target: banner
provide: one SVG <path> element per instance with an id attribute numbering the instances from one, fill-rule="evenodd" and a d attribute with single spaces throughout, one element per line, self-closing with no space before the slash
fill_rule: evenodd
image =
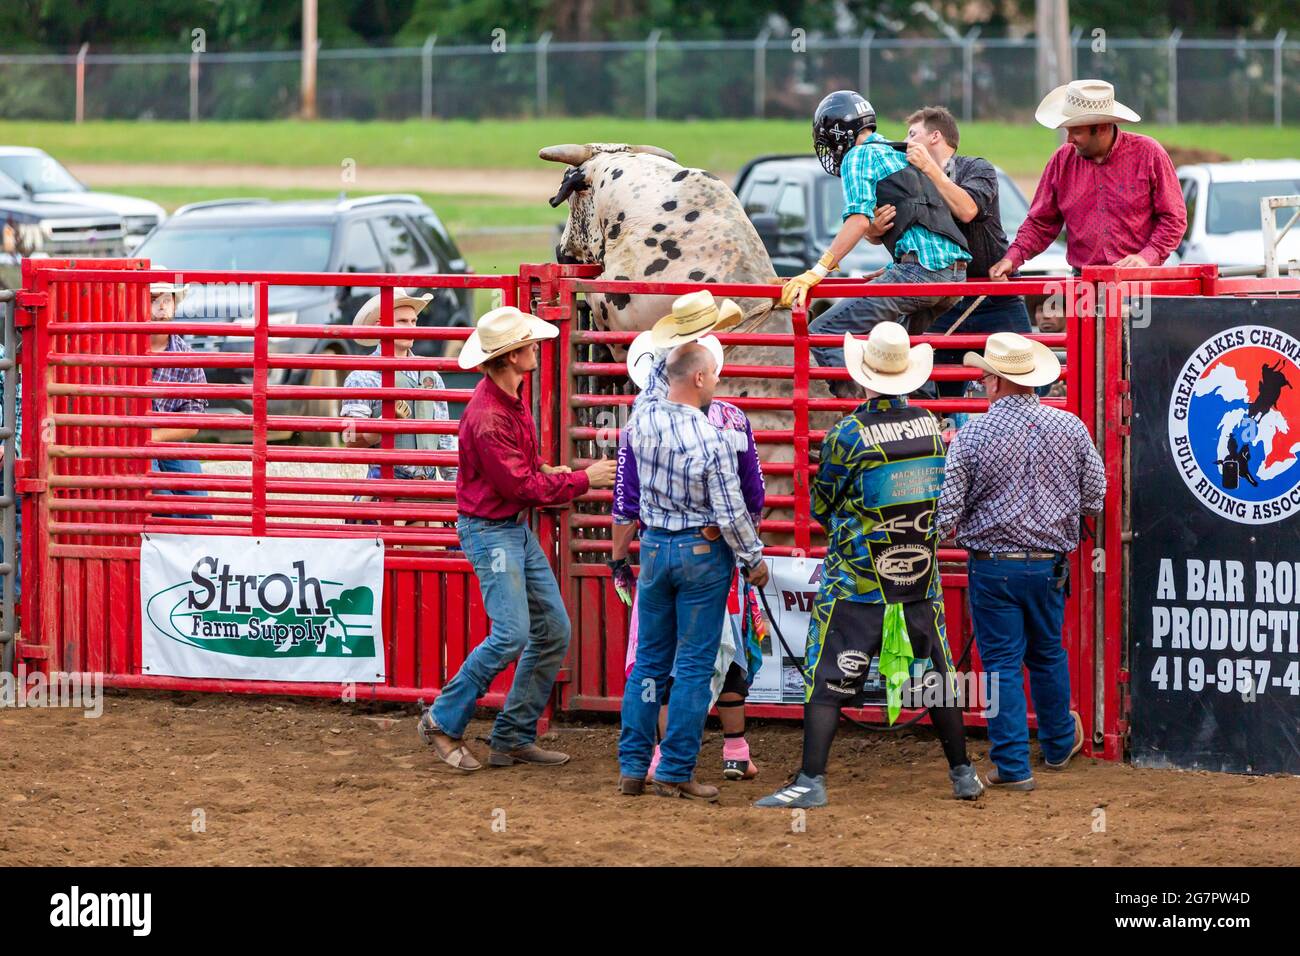
<path id="1" fill-rule="evenodd" d="M 142 670 L 145 674 L 185 677 L 310 682 L 375 683 L 386 679 L 382 627 L 384 548 L 378 539 L 259 538 L 219 536 L 145 534 L 141 550 Z"/>
<path id="2" fill-rule="evenodd" d="M 1132 527 L 1130 626 L 1131 748 L 1134 765 L 1253 773 L 1300 772 L 1300 468 L 1300 301 L 1281 299 L 1219 299 L 1155 298 L 1148 320 L 1130 329 L 1134 407 L 1132 435 Z"/>
<path id="3" fill-rule="evenodd" d="M 822 569 L 822 560 L 798 557 L 766 557 L 771 574 L 763 593 L 769 634 L 763 646 L 763 663 L 750 688 L 748 700 L 754 702 L 804 704 L 805 688 L 802 672 L 811 611 L 819 586 Z M 885 689 L 879 676 L 878 657 L 873 657 L 864 686 L 864 705 L 884 705 Z"/>

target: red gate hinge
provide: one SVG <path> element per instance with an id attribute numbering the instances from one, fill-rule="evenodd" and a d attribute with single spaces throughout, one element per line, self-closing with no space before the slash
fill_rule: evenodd
<path id="1" fill-rule="evenodd" d="M 15 488 L 17 492 L 25 494 L 43 494 L 48 491 L 47 480 L 34 478 L 15 478 Z"/>
<path id="2" fill-rule="evenodd" d="M 567 667 L 562 667 L 557 673 L 554 683 L 559 684 L 572 682 L 572 671 Z"/>
<path id="3" fill-rule="evenodd" d="M 42 645 L 19 642 L 17 646 L 16 654 L 19 659 L 28 660 L 43 660 L 48 658 L 48 648 Z"/>
<path id="4" fill-rule="evenodd" d="M 19 290 L 16 295 L 16 302 L 19 307 L 26 308 L 38 308 L 45 307 L 48 303 L 49 296 L 47 292 L 30 290 Z"/>
<path id="5" fill-rule="evenodd" d="M 1120 669 L 1118 672 L 1117 682 L 1122 685 L 1130 683 L 1130 671 L 1126 669 Z"/>

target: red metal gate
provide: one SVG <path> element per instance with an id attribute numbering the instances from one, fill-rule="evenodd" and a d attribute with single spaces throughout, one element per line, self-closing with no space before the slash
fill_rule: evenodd
<path id="1" fill-rule="evenodd" d="M 410 483 L 391 479 L 394 463 L 454 464 L 454 453 L 396 451 L 396 431 L 452 431 L 454 423 L 393 421 L 396 400 L 419 397 L 392 386 L 396 366 L 455 371 L 453 358 L 392 359 L 391 288 L 398 286 L 488 289 L 560 326 L 560 338 L 546 344 L 531 385 L 544 456 L 579 466 L 597 430 L 584 415 L 629 404 L 633 397 L 592 388 L 586 382 L 624 378 L 623 365 L 594 359 L 593 346 L 630 343 L 632 334 L 588 331 L 577 323 L 577 305 L 585 292 L 674 295 L 700 288 L 698 284 L 597 282 L 591 266 L 524 265 L 517 276 L 368 276 L 365 283 L 385 289 L 380 329 L 363 333 L 386 343 L 380 356 L 278 354 L 270 343 L 287 339 L 345 340 L 363 334 L 349 326 L 304 327 L 269 323 L 267 289 L 280 285 L 353 286 L 359 278 L 341 275 L 193 273 L 185 281 L 251 284 L 257 308 L 246 325 L 149 321 L 147 282 L 173 278 L 138 261 L 27 261 L 19 300 L 26 430 L 18 475 L 25 525 L 22 661 L 52 670 L 99 670 L 117 686 L 363 697 L 399 700 L 432 699 L 488 629 L 475 582 L 450 528 L 403 528 L 397 519 L 449 522 L 455 518 L 453 486 L 429 481 L 420 504 L 392 500 L 413 495 Z M 343 685 L 163 678 L 141 674 L 139 650 L 139 534 L 146 530 L 202 534 L 338 537 L 381 534 L 387 542 L 384 633 L 389 677 L 383 685 Z M 1053 401 L 1081 417 L 1103 449 L 1110 486 L 1095 546 L 1082 547 L 1072 560 L 1077 590 L 1068 603 L 1065 635 L 1077 705 L 1092 733 L 1087 752 L 1113 759 L 1122 755 L 1124 473 L 1127 389 L 1121 315 L 1128 282 L 1152 283 L 1143 290 L 1172 296 L 1269 292 L 1267 284 L 1216 279 L 1211 268 L 1089 271 L 1083 278 L 926 286 L 930 294 L 1056 295 L 1067 319 L 1065 334 L 1035 336 L 1065 354 L 1066 398 Z M 603 559 L 609 550 L 607 509 L 586 507 L 540 510 L 537 529 L 565 590 L 575 631 L 568 664 L 560 677 L 557 700 L 564 710 L 616 710 L 622 693 L 626 610 L 615 597 Z M 855 403 L 816 397 L 815 381 L 844 374 L 810 365 L 808 346 L 838 344 L 809 334 L 803 311 L 794 313 L 794 335 L 723 334 L 723 344 L 788 346 L 790 363 L 771 367 L 728 366 L 724 378 L 759 377 L 790 380 L 792 398 L 733 397 L 742 409 L 785 409 L 789 425 L 757 434 L 762 444 L 789 444 L 794 460 L 764 465 L 766 474 L 789 477 L 793 491 L 769 499 L 792 517 L 764 522 L 764 534 L 792 536 L 793 544 L 769 548 L 769 554 L 822 554 L 808 499 L 809 451 L 822 433 L 809 428 L 812 413 L 847 410 Z M 377 450 L 295 447 L 268 442 L 269 432 L 340 431 L 340 418 L 272 415 L 269 403 L 282 399 L 338 400 L 341 387 L 282 384 L 285 373 L 308 368 L 381 370 L 383 419 L 366 427 L 385 436 Z M 940 550 L 950 633 L 956 656 L 970 640 L 962 550 L 945 546 Z M 277 476 L 279 463 L 356 464 L 379 462 L 382 477 L 365 485 L 382 498 L 373 505 L 353 505 L 354 479 Z M 161 331 L 242 339 L 252 344 L 242 353 L 149 354 L 146 336 Z M 248 400 L 249 414 L 161 415 L 149 411 L 149 399 L 179 394 Z M 182 365 L 246 370 L 244 382 L 185 387 L 150 384 L 147 369 Z M 159 478 L 148 460 L 171 456 L 248 464 L 247 474 Z M 196 427 L 245 431 L 252 441 L 171 445 L 145 442 L 153 426 Z M 827 297 L 917 293 L 917 288 L 828 279 L 816 292 Z M 711 285 L 717 296 L 775 297 L 777 286 Z M 206 489 L 210 496 L 191 506 L 158 492 L 177 485 Z M 983 400 L 949 399 L 923 403 L 938 411 L 979 411 Z M 983 334 L 926 338 L 947 348 L 981 348 Z M 750 708 L 756 716 L 798 717 L 797 706 L 768 704 Z M 459 340 L 468 330 L 425 328 L 405 337 Z M 358 515 L 379 521 L 379 532 L 336 523 Z M 970 378 L 970 369 L 939 365 L 935 379 Z M 211 521 L 159 518 L 186 510 L 214 515 Z M 505 673 L 483 703 L 498 706 L 510 672 Z M 449 388 L 441 397 L 464 402 L 469 391 Z M 601 506 L 611 495 L 595 491 L 586 500 Z"/>

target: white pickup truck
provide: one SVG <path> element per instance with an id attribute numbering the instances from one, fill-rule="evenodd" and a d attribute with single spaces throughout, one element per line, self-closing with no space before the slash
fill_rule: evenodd
<path id="1" fill-rule="evenodd" d="M 1264 247 L 1261 226 L 1260 201 L 1262 197 L 1300 194 L 1300 160 L 1248 161 L 1243 162 L 1185 165 L 1177 169 L 1187 209 L 1188 230 L 1176 251 L 1178 263 L 1210 263 L 1223 267 L 1263 265 Z M 1281 273 L 1286 274 L 1290 262 L 1300 259 L 1300 226 L 1294 226 L 1278 244 L 1277 257 Z M 1295 210 L 1279 209 L 1275 211 L 1279 231 L 1286 224 Z"/>

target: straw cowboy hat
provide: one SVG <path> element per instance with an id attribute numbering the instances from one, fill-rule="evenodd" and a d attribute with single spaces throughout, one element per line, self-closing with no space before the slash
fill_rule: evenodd
<path id="1" fill-rule="evenodd" d="M 674 301 L 671 313 L 658 321 L 650 330 L 650 341 L 655 348 L 668 348 L 694 341 L 713 331 L 725 331 L 739 323 L 743 317 L 743 310 L 733 301 L 725 298 L 719 306 L 707 289 L 681 296 Z"/>
<path id="2" fill-rule="evenodd" d="M 357 326 L 378 325 L 380 318 L 381 293 L 376 293 L 363 304 L 354 317 L 352 325 Z M 419 314 L 434 296 L 430 293 L 420 296 L 412 296 L 400 287 L 394 287 L 393 292 L 393 307 L 394 311 L 401 306 L 410 306 Z M 375 347 L 378 343 L 377 339 L 359 339 L 358 344 L 365 347 Z"/>
<path id="3" fill-rule="evenodd" d="M 472 369 L 493 358 L 533 342 L 554 338 L 560 333 L 558 327 L 526 313 L 513 306 L 504 306 L 485 313 L 478 321 L 475 330 L 467 340 L 458 357 L 460 368 Z"/>
<path id="4" fill-rule="evenodd" d="M 644 389 L 656 357 L 663 350 L 655 347 L 651 341 L 651 331 L 647 330 L 636 337 L 630 346 L 627 358 L 628 374 L 638 389 Z M 723 349 L 718 339 L 712 335 L 705 335 L 696 341 L 703 346 L 714 356 L 717 367 L 717 373 L 720 374 L 724 366 Z"/>
<path id="5" fill-rule="evenodd" d="M 898 323 L 885 321 L 874 325 L 866 339 L 855 338 L 851 333 L 846 333 L 844 343 L 845 363 L 851 377 L 866 389 L 882 395 L 905 395 L 915 390 L 928 380 L 933 367 L 934 351 L 932 345 L 924 344 L 911 347 L 906 329 Z"/>
<path id="6" fill-rule="evenodd" d="M 1100 80 L 1086 79 L 1073 81 L 1054 89 L 1040 102 L 1035 115 L 1037 121 L 1048 129 L 1120 122 L 1137 122 L 1141 119 L 1136 112 L 1115 100 L 1113 84 Z"/>
<path id="7" fill-rule="evenodd" d="M 173 295 L 174 301 L 177 306 L 188 293 L 188 284 L 176 284 L 163 281 L 150 283 L 149 290 L 151 298 L 163 294 L 169 293 Z M 160 271 L 167 271 L 165 266 L 155 265 L 153 270 Z"/>
<path id="8" fill-rule="evenodd" d="M 1053 351 L 1041 343 L 1010 332 L 1000 332 L 989 335 L 983 356 L 974 352 L 966 352 L 963 361 L 964 366 L 975 367 L 1021 385 L 1035 387 L 1051 384 L 1059 378 L 1061 369 L 1059 360 Z"/>

